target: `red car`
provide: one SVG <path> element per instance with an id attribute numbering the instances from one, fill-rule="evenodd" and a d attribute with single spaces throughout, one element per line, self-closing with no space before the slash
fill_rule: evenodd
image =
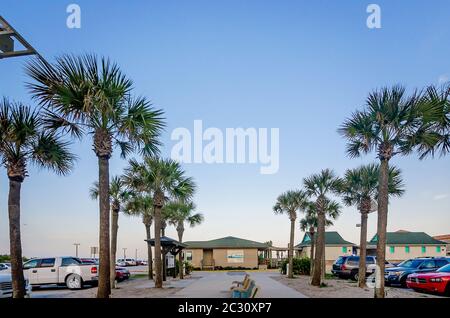
<path id="1" fill-rule="evenodd" d="M 407 287 L 419 291 L 424 291 L 441 294 L 450 295 L 450 264 L 442 267 L 435 272 L 427 273 L 418 273 L 410 274 L 407 279 Z"/>

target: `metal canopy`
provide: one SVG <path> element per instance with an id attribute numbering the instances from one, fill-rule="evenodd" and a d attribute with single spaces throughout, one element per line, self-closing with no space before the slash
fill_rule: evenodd
<path id="1" fill-rule="evenodd" d="M 187 247 L 187 245 L 186 245 L 166 236 L 162 236 L 160 239 L 162 250 L 163 248 L 163 253 L 167 253 L 169 252 L 173 255 L 177 255 L 181 250 Z M 153 239 L 145 241 L 151 246 L 155 246 L 155 241 L 156 240 Z"/>
<path id="2" fill-rule="evenodd" d="M 0 59 L 9 57 L 13 57 L 38 54 L 36 50 L 1 16 L 0 17 Z M 15 39 L 26 49 L 15 50 L 14 45 Z"/>

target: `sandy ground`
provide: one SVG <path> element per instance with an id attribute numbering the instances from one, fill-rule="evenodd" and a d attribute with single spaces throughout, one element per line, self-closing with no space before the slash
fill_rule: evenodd
<path id="1" fill-rule="evenodd" d="M 289 279 L 284 276 L 273 276 L 272 278 L 302 293 L 308 297 L 315 298 L 373 298 L 373 289 L 366 288 L 362 289 L 357 287 L 357 283 L 349 280 L 339 279 L 328 279 L 325 281 L 328 287 L 314 287 L 309 284 L 310 278 L 309 276 L 299 276 L 294 279 Z M 386 287 L 387 294 L 387 298 L 440 298 L 440 296 L 420 293 L 411 290 L 395 287 Z"/>

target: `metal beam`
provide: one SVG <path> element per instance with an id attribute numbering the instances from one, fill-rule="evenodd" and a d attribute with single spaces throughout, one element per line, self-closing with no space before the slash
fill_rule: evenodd
<path id="1" fill-rule="evenodd" d="M 0 59 L 10 57 L 30 55 L 36 55 L 40 56 L 38 52 L 5 20 L 1 15 L 0 17 L 0 25 L 1 23 L 0 32 L 0 36 L 8 36 L 13 39 L 14 38 L 18 40 L 26 49 L 18 51 L 6 52 L 0 51 Z"/>

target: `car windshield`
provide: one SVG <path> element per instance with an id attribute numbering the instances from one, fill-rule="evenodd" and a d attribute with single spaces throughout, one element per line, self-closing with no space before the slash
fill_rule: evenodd
<path id="1" fill-rule="evenodd" d="M 336 260 L 337 261 L 334 263 L 339 265 L 344 263 L 345 262 L 345 258 L 344 257 L 340 257 Z"/>
<path id="2" fill-rule="evenodd" d="M 411 268 L 415 268 L 419 267 L 419 265 L 424 261 L 422 260 L 407 260 L 397 265 L 399 267 Z"/>
<path id="3" fill-rule="evenodd" d="M 437 272 L 450 273 L 450 264 L 446 265 L 437 270 Z"/>

